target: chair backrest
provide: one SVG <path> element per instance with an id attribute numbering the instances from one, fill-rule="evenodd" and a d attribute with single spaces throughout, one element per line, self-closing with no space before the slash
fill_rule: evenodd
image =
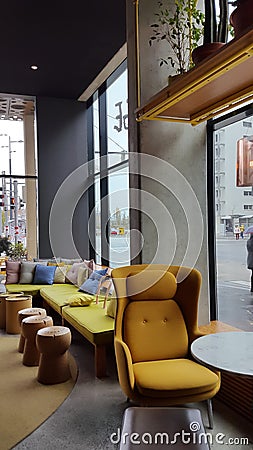
<path id="1" fill-rule="evenodd" d="M 176 277 L 179 270 L 179 266 L 153 265 L 137 265 L 113 269 L 112 276 L 117 297 L 117 308 L 115 330 L 115 336 L 124 341 L 130 349 L 134 362 L 148 360 L 154 360 L 185 357 L 189 349 L 189 345 L 198 333 L 197 319 L 198 301 L 201 279 L 201 275 L 196 269 L 180 268 L 185 270 L 185 276 L 182 282 L 177 283 Z"/>
<path id="2" fill-rule="evenodd" d="M 172 273 L 160 271 L 144 271 L 138 274 L 130 274 L 127 278 L 126 283 L 129 302 L 125 309 L 123 325 L 123 339 L 130 349 L 133 362 L 185 357 L 188 351 L 188 338 L 187 331 L 182 313 L 176 302 L 173 299 L 177 289 L 177 285 L 175 277 Z"/>

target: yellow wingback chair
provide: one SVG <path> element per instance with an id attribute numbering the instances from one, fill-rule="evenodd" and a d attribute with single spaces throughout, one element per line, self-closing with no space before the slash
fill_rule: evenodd
<path id="1" fill-rule="evenodd" d="M 201 275 L 199 271 L 185 267 L 160 265 L 147 265 L 143 264 L 116 268 L 111 271 L 117 298 L 117 308 L 115 322 L 115 346 L 116 358 L 119 381 L 123 391 L 129 399 L 142 406 L 170 406 L 207 400 L 209 424 L 212 429 L 213 424 L 211 399 L 218 391 L 220 387 L 220 374 L 209 369 L 194 361 L 190 353 L 190 345 L 196 338 L 201 336 L 198 327 L 198 302 L 201 283 Z"/>

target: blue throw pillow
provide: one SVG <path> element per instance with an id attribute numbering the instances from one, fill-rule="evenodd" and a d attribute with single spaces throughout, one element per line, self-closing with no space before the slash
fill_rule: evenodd
<path id="1" fill-rule="evenodd" d="M 37 263 L 35 270 L 33 281 L 33 284 L 46 284 L 50 285 L 53 284 L 55 271 L 56 270 L 56 266 L 46 266 L 38 264 Z"/>
<path id="2" fill-rule="evenodd" d="M 106 275 L 108 269 L 105 269 L 101 270 L 93 271 L 89 278 L 80 286 L 79 291 L 85 292 L 94 295 L 96 295 L 101 277 L 105 275 Z"/>

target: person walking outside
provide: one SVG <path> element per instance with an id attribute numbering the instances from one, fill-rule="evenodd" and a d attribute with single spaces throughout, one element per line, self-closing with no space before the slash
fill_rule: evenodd
<path id="1" fill-rule="evenodd" d="M 236 240 L 239 240 L 240 233 L 240 229 L 238 225 L 236 227 L 235 225 L 234 232 Z"/>
<path id="2" fill-rule="evenodd" d="M 250 237 L 247 241 L 247 253 L 248 251 L 247 260 L 247 266 L 251 271 L 251 281 L 250 292 L 252 292 L 253 294 L 253 232 L 252 234 L 251 232 Z"/>
<path id="3" fill-rule="evenodd" d="M 242 240 L 244 237 L 244 227 L 243 223 L 240 227 L 240 233 Z"/>

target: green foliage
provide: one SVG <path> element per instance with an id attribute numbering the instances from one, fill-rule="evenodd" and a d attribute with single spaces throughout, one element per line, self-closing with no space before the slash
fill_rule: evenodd
<path id="1" fill-rule="evenodd" d="M 20 242 L 16 243 L 18 244 L 11 244 L 11 246 L 8 251 L 7 255 L 13 260 L 26 259 L 27 255 L 27 251 L 23 244 Z"/>
<path id="2" fill-rule="evenodd" d="M 204 25 L 204 15 L 197 7 L 197 0 L 175 0 L 175 10 L 171 11 L 171 4 L 168 0 L 158 1 L 159 11 L 155 14 L 156 18 L 156 22 L 150 25 L 153 31 L 153 34 L 149 40 L 150 47 L 155 41 L 158 42 L 165 41 L 169 44 L 171 54 L 166 58 L 159 58 L 160 66 L 164 64 L 171 65 L 171 67 L 175 69 L 176 73 L 182 73 L 188 71 L 192 65 L 191 56 L 192 50 L 197 47 L 198 44 L 203 35 Z"/>

